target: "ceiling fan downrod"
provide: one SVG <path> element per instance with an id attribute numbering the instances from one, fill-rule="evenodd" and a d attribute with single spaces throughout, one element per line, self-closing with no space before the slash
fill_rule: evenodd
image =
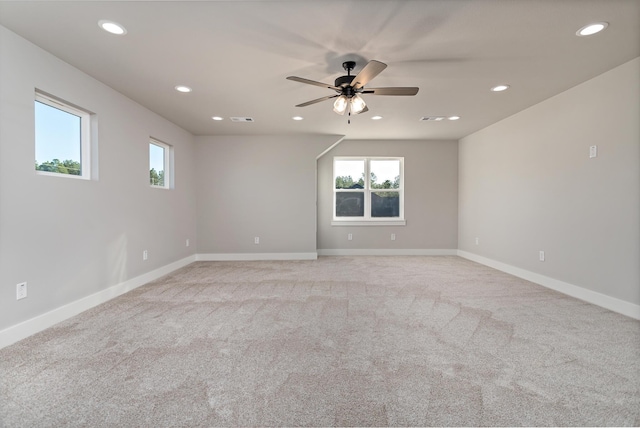
<path id="1" fill-rule="evenodd" d="M 335 86 L 343 89 L 344 94 L 348 96 L 352 96 L 355 92 L 351 86 L 350 86 L 355 76 L 353 76 L 349 73 L 355 68 L 356 63 L 353 61 L 347 61 L 342 64 L 344 69 L 347 71 L 347 75 L 338 77 L 335 81 Z"/>

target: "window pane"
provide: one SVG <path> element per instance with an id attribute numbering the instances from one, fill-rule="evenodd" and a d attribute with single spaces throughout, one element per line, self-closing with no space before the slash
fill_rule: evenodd
<path id="1" fill-rule="evenodd" d="M 371 160 L 370 164 L 371 182 L 371 189 L 396 189 L 400 188 L 400 160 Z"/>
<path id="2" fill-rule="evenodd" d="M 336 217 L 364 217 L 364 192 L 336 192 Z"/>
<path id="3" fill-rule="evenodd" d="M 334 173 L 335 189 L 364 189 L 364 160 L 336 160 L 334 166 Z"/>
<path id="4" fill-rule="evenodd" d="M 165 187 L 165 173 L 164 169 L 165 161 L 165 148 L 152 143 L 151 142 L 149 146 L 150 158 L 150 181 L 151 185 Z"/>
<path id="5" fill-rule="evenodd" d="M 400 211 L 399 213 L 400 201 L 399 192 L 389 191 L 384 192 L 371 192 L 371 217 L 399 217 Z"/>
<path id="6" fill-rule="evenodd" d="M 62 174 L 81 175 L 81 117 L 53 107 L 35 100 L 35 141 L 36 151 L 35 170 L 53 172 Z"/>

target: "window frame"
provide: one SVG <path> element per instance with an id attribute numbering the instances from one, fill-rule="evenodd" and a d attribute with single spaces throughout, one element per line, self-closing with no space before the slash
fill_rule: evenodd
<path id="1" fill-rule="evenodd" d="M 153 185 L 149 180 L 149 184 L 151 188 L 160 189 L 173 189 L 173 173 L 172 168 L 173 148 L 172 146 L 157 139 L 149 136 L 149 158 L 148 171 L 150 172 L 152 167 L 151 164 L 151 145 L 154 145 L 163 149 L 164 151 L 163 161 L 164 175 L 164 185 Z"/>
<path id="2" fill-rule="evenodd" d="M 404 191 L 405 187 L 404 176 L 404 157 L 380 156 L 337 156 L 333 158 L 332 178 L 333 208 L 331 226 L 402 226 L 406 225 L 406 220 L 404 216 Z M 399 165 L 400 185 L 398 189 L 371 189 L 371 161 L 387 160 L 399 161 Z M 364 161 L 364 189 L 336 189 L 335 185 L 336 177 L 335 173 L 337 161 L 353 161 L 355 160 Z M 399 196 L 399 217 L 371 217 L 371 207 L 372 193 L 381 191 L 398 192 Z M 360 217 L 340 217 L 336 216 L 336 204 L 338 192 L 343 192 L 364 193 L 364 216 Z"/>
<path id="3" fill-rule="evenodd" d="M 48 106 L 80 118 L 80 173 L 79 175 L 48 171 L 34 170 L 38 175 L 60 177 L 64 177 L 76 179 L 91 180 L 92 176 L 92 165 L 91 158 L 92 148 L 91 113 L 72 104 L 40 91 L 35 90 L 34 103 L 39 102 Z M 34 107 L 34 131 L 36 126 L 35 105 Z M 37 143 L 34 137 L 34 150 L 36 149 Z"/>

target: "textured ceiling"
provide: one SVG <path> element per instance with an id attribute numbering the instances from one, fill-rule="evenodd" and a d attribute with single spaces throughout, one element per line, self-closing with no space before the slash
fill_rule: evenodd
<path id="1" fill-rule="evenodd" d="M 634 58 L 640 55 L 640 0 L 453 0 L 397 1 L 356 0 L 264 1 L 0 1 L 0 24 L 4 26 L 194 134 L 199 135 L 282 134 L 303 133 L 345 135 L 349 138 L 461 138 Z M 333 93 L 329 90 L 286 80 L 291 75 L 330 83 L 344 73 L 340 64 L 347 59 L 357 61 L 356 73 L 371 58 L 387 63 L 388 67 L 367 86 L 417 86 L 421 89 L 416 97 L 364 96 L 370 111 L 352 118 L 350 126 L 345 118 L 332 112 L 331 100 L 298 109 L 294 105 Z M 580 38 L 574 34 L 581 26 L 596 21 L 607 21 L 610 27 L 598 35 Z M 96 23 L 103 18 L 123 24 L 129 33 L 117 37 L 101 30 Z M 420 122 L 420 116 L 460 115 L 459 121 Z M 501 94 L 488 91 L 497 83 L 508 83 L 512 89 Z M 232 123 L 230 116 L 251 116 L 255 123 Z M 172 89 L 179 83 L 193 87 L 193 93 L 181 94 Z M 225 117 L 221 122 L 210 120 L 213 115 Z M 292 121 L 294 115 L 303 115 L 304 121 Z M 383 115 L 383 120 L 371 121 L 373 115 Z"/>

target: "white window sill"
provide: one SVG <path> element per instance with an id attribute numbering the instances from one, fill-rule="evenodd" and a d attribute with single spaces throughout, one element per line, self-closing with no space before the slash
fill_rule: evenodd
<path id="1" fill-rule="evenodd" d="M 403 219 L 383 220 L 365 220 L 359 219 L 357 220 L 333 220 L 331 224 L 333 226 L 405 226 L 407 221 Z"/>

